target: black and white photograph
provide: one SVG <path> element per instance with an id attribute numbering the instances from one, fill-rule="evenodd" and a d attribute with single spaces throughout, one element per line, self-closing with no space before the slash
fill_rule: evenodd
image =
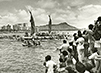
<path id="1" fill-rule="evenodd" d="M 0 0 L 0 73 L 101 73 L 101 0 Z"/>

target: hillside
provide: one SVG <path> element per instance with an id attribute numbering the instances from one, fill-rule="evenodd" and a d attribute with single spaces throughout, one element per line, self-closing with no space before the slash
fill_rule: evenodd
<path id="1" fill-rule="evenodd" d="M 79 30 L 75 27 L 70 25 L 65 22 L 57 24 L 52 24 L 52 31 L 70 31 Z M 45 26 L 38 26 L 39 30 L 42 31 L 48 31 L 49 27 L 48 29 L 48 25 L 43 25 Z"/>

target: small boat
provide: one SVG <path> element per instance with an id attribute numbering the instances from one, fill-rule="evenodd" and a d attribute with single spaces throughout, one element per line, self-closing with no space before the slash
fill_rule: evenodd
<path id="1" fill-rule="evenodd" d="M 32 40 L 32 37 L 23 37 L 24 40 Z"/>

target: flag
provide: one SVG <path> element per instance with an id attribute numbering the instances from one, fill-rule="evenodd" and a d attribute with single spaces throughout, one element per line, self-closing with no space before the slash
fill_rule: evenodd
<path id="1" fill-rule="evenodd" d="M 49 35 L 51 33 L 52 27 L 51 29 L 52 23 L 52 21 L 50 15 L 48 15 L 49 17 L 49 25 L 48 23 L 49 29 Z"/>
<path id="2" fill-rule="evenodd" d="M 30 15 L 30 19 L 31 25 L 31 34 L 32 36 L 35 32 L 35 24 L 31 11 L 29 11 Z"/>

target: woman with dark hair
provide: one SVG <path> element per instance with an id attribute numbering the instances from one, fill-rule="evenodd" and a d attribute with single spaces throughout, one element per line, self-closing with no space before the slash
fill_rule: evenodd
<path id="1" fill-rule="evenodd" d="M 89 53 L 88 50 L 89 46 L 88 41 L 87 31 L 85 29 L 83 32 L 83 35 L 82 35 L 84 39 L 84 56 L 86 57 L 90 56 L 87 54 Z"/>
<path id="2" fill-rule="evenodd" d="M 89 48 L 90 54 L 92 51 L 93 49 L 94 51 L 94 45 L 95 39 L 93 35 L 94 35 L 94 34 L 93 30 L 94 26 L 93 24 L 89 24 L 88 27 L 87 34 L 88 38 Z"/>
<path id="3" fill-rule="evenodd" d="M 82 35 L 82 34 L 80 30 L 78 30 L 78 38 L 83 36 Z"/>
<path id="4" fill-rule="evenodd" d="M 98 17 L 97 21 L 96 21 L 93 29 L 94 35 L 93 35 L 95 39 L 96 40 L 100 40 L 101 36 L 101 17 Z"/>
<path id="5" fill-rule="evenodd" d="M 75 32 L 73 35 L 74 39 L 72 40 L 76 41 L 78 38 L 77 34 Z"/>

